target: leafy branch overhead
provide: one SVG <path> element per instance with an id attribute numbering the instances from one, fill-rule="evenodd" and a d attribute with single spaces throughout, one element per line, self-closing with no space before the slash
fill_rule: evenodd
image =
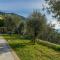
<path id="1" fill-rule="evenodd" d="M 48 3 L 49 7 L 48 10 L 54 14 L 53 17 L 57 18 L 60 22 L 60 0 L 44 0 Z"/>

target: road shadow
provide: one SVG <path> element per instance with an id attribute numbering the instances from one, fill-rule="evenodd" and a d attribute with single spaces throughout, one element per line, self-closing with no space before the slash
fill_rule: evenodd
<path id="1" fill-rule="evenodd" d="M 3 53 L 11 52 L 12 51 L 8 45 L 6 44 L 8 43 L 0 43 L 0 54 L 5 54 Z"/>

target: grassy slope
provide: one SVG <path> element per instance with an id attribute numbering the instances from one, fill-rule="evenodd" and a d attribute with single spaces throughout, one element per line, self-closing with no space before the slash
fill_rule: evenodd
<path id="1" fill-rule="evenodd" d="M 14 35 L 12 36 L 4 36 L 8 41 L 10 45 L 14 50 L 14 52 L 15 50 L 18 56 L 19 56 L 21 60 L 60 60 L 60 52 L 59 51 L 55 51 L 54 49 L 48 47 L 41 44 L 37 44 L 37 43 L 34 45 L 33 46 L 30 42 L 30 40 L 23 39 L 19 38 L 19 36 Z"/>

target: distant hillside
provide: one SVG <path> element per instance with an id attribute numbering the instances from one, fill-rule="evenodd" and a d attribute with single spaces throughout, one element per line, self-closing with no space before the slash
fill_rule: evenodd
<path id="1" fill-rule="evenodd" d="M 7 18 L 11 18 L 16 24 L 17 25 L 22 21 L 26 21 L 26 18 L 20 15 L 14 13 L 10 13 L 0 12 L 0 19 L 2 19 L 6 20 Z"/>
<path id="2" fill-rule="evenodd" d="M 19 18 L 23 20 L 26 20 L 26 18 L 20 15 L 14 13 L 10 13 L 0 12 L 0 16 L 5 17 L 3 16 L 8 16 L 12 17 L 16 18 L 14 17 Z"/>
<path id="3" fill-rule="evenodd" d="M 26 20 L 26 18 L 20 15 L 14 13 L 10 13 L 0 12 L 0 20 L 5 20 L 4 26 L 7 26 L 9 31 L 11 30 L 12 32 L 17 28 L 18 28 L 21 22 L 25 22 Z M 2 25 L 1 22 L 0 24 Z"/>

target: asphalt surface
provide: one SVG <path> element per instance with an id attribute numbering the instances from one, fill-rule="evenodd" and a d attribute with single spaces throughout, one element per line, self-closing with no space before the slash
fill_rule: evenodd
<path id="1" fill-rule="evenodd" d="M 0 60 L 16 60 L 14 55 L 16 54 L 12 54 L 12 51 L 9 45 L 8 45 L 6 40 L 1 36 L 0 39 Z"/>

